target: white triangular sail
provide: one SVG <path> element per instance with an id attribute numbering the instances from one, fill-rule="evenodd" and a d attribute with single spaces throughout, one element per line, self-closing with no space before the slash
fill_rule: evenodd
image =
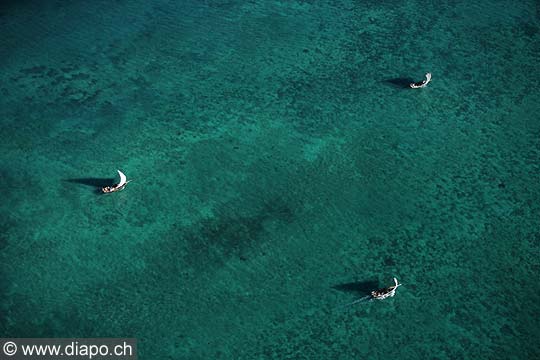
<path id="1" fill-rule="evenodd" d="M 393 278 L 395 285 L 390 287 L 372 292 L 372 298 L 380 300 L 385 299 L 389 297 L 393 297 L 395 294 L 397 288 L 403 284 L 400 284 L 396 278 Z"/>
<path id="2" fill-rule="evenodd" d="M 412 88 L 421 88 L 426 87 L 429 82 L 431 81 L 432 75 L 431 73 L 426 73 L 425 75 L 426 79 L 420 82 L 416 83 L 411 83 L 410 86 Z"/>
<path id="3" fill-rule="evenodd" d="M 117 170 L 120 177 L 120 183 L 115 187 L 119 187 L 118 188 L 123 186 L 127 183 L 127 179 L 124 173 L 123 173 L 119 170 Z"/>

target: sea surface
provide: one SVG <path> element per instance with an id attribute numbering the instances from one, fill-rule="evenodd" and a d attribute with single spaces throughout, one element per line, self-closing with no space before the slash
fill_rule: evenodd
<path id="1" fill-rule="evenodd" d="M 163 0 L 23 1 L 0 1 L 0 337 L 137 337 L 140 359 L 540 359 L 540 289 L 540 2 L 532 0 L 430 1 L 316 0 Z M 402 284 L 393 298 L 342 306 L 392 283 L 395 276 Z M 132 180 L 122 192 L 100 196 L 99 187 L 114 183 L 119 168 Z M 422 80 L 427 71 L 434 80 L 424 89 L 410 90 L 407 83 Z"/>

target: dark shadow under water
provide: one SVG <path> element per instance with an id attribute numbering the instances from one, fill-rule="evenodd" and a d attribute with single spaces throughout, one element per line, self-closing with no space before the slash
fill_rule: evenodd
<path id="1" fill-rule="evenodd" d="M 89 186 L 94 188 L 94 192 L 97 194 L 102 194 L 101 188 L 114 185 L 115 178 L 72 178 L 70 179 L 64 179 L 63 181 Z"/>
<path id="2" fill-rule="evenodd" d="M 341 291 L 346 292 L 353 293 L 364 296 L 365 295 L 370 295 L 372 291 L 378 289 L 378 282 L 373 280 L 368 281 L 354 282 L 335 285 L 331 288 Z"/>
<path id="3" fill-rule="evenodd" d="M 410 83 L 414 83 L 414 80 L 410 78 L 393 78 L 389 79 L 386 79 L 385 82 L 388 85 L 397 88 L 405 89 L 409 89 L 410 87 Z"/>

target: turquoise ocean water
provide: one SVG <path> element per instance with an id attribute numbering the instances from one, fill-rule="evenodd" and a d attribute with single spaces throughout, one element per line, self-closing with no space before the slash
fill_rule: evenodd
<path id="1" fill-rule="evenodd" d="M 140 359 L 539 359 L 540 292 L 536 285 L 540 272 L 540 10 L 539 1 L 351 1 L 202 0 L 181 1 L 3 1 L 0 6 L 0 190 L 0 335 L 6 337 L 138 337 Z M 393 298 L 341 308 L 375 288 L 391 285 L 394 275 L 404 284 Z M 120 193 L 98 196 L 96 188 L 114 179 L 119 168 L 133 181 Z M 434 81 L 424 90 L 407 90 L 407 82 L 420 80 L 430 70 Z"/>

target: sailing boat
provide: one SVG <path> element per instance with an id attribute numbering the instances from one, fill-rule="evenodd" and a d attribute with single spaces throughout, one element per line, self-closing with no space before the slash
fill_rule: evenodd
<path id="1" fill-rule="evenodd" d="M 427 78 L 419 82 L 411 83 L 410 82 L 410 87 L 413 88 L 421 88 L 426 87 L 429 82 L 431 81 L 432 75 L 431 73 L 426 73 L 425 77 Z"/>
<path id="2" fill-rule="evenodd" d="M 123 173 L 119 170 L 117 170 L 118 173 L 120 178 L 120 182 L 119 183 L 112 186 L 107 186 L 102 188 L 102 192 L 105 193 L 110 193 L 118 191 L 123 190 L 125 187 L 131 180 L 128 181 L 124 173 Z"/>
<path id="3" fill-rule="evenodd" d="M 393 278 L 395 285 L 385 288 L 377 290 L 371 292 L 371 294 L 358 299 L 350 303 L 343 305 L 343 307 L 347 307 L 359 303 L 370 301 L 374 299 L 381 300 L 385 299 L 389 297 L 393 297 L 397 288 L 401 285 L 396 278 Z"/>
<path id="4" fill-rule="evenodd" d="M 393 297 L 397 288 L 403 284 L 399 284 L 397 279 L 393 278 L 395 285 L 385 288 L 377 290 L 371 292 L 371 298 L 374 299 L 380 300 L 385 299 L 389 297 Z"/>

